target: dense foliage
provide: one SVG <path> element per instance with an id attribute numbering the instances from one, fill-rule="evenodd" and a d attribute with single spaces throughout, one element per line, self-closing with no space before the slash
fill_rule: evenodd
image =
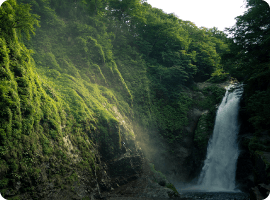
<path id="1" fill-rule="evenodd" d="M 262 1 L 248 0 L 249 11 L 238 18 L 238 23 L 231 29 L 234 39 L 228 39 L 224 33 L 214 28 L 199 28 L 191 22 L 182 20 L 171 14 L 167 14 L 144 1 L 134 0 L 20 0 L 8 0 L 0 7 L 0 71 L 0 104 L 2 110 L 0 114 L 0 185 L 1 193 L 9 197 L 15 197 L 18 193 L 29 192 L 34 197 L 35 185 L 43 183 L 45 179 L 40 176 L 44 170 L 47 175 L 46 181 L 55 183 L 56 187 L 63 187 L 76 179 L 79 170 L 84 170 L 91 174 L 95 169 L 95 154 L 97 149 L 102 152 L 104 160 L 117 157 L 121 149 L 121 142 L 126 137 L 134 137 L 130 121 L 133 120 L 133 129 L 145 132 L 156 132 L 170 144 L 180 140 L 188 120 L 187 113 L 192 106 L 197 105 L 203 109 L 210 109 L 210 105 L 217 104 L 223 90 L 213 87 L 201 91 L 206 94 L 211 91 L 215 94 L 199 103 L 194 101 L 189 93 L 196 82 L 210 81 L 216 83 L 228 79 L 229 73 L 246 82 L 246 93 L 247 109 L 250 114 L 250 121 L 258 131 L 269 130 L 269 72 L 269 8 Z M 210 112 L 208 121 L 213 122 L 215 111 L 214 107 Z M 50 170 L 41 164 L 47 162 L 54 170 Z M 71 142 L 74 150 L 66 147 L 67 140 Z M 15 190 L 17 181 L 21 181 L 21 186 Z M 199 141 L 201 135 L 197 133 Z"/>
<path id="2" fill-rule="evenodd" d="M 252 133 L 253 135 L 252 139 L 245 142 L 252 155 L 254 161 L 262 159 L 265 166 L 265 181 L 269 183 L 270 173 L 270 162 L 264 155 L 269 153 L 269 141 L 264 139 L 270 135 L 270 53 L 269 49 L 270 41 L 270 7 L 265 1 L 259 0 L 247 0 L 246 3 L 247 11 L 241 16 L 237 16 L 237 22 L 234 27 L 229 30 L 232 35 L 231 51 L 227 56 L 228 62 L 226 67 L 234 76 L 239 78 L 245 83 L 243 96 L 242 111 L 245 115 L 243 118 L 248 121 L 246 131 Z M 263 181 L 259 179 L 255 179 L 257 184 Z M 256 176 L 261 175 L 256 171 Z"/>
<path id="3" fill-rule="evenodd" d="M 204 157 L 206 152 L 209 139 L 211 137 L 214 127 L 216 112 L 217 105 L 221 102 L 225 92 L 225 89 L 214 85 L 204 88 L 202 91 L 205 97 L 204 99 L 197 102 L 197 106 L 203 110 L 206 110 L 206 113 L 203 113 L 198 122 L 194 137 L 195 146 L 199 147 L 201 155 Z"/>
<path id="4" fill-rule="evenodd" d="M 242 16 L 237 17 L 237 22 L 235 26 L 229 30 L 233 37 L 232 51 L 230 52 L 235 55 L 231 57 L 230 61 L 235 68 L 231 71 L 245 82 L 245 96 L 246 108 L 249 114 L 249 121 L 253 124 L 254 132 L 258 133 L 268 131 L 269 135 L 270 125 L 270 82 L 270 54 L 269 50 L 270 40 L 269 41 L 270 33 L 270 10 L 269 6 L 265 1 L 259 0 L 248 0 L 246 5 L 248 9 Z"/>

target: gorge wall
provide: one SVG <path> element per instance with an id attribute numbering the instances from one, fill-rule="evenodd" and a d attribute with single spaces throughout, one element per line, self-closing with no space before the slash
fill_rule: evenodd
<path id="1" fill-rule="evenodd" d="M 229 52 L 230 41 L 223 32 L 216 29 L 199 28 L 191 22 L 182 20 L 138 0 L 123 1 L 107 0 L 66 1 L 58 0 L 8 0 L 0 7 L 0 109 L 0 192 L 7 199 L 87 199 L 100 198 L 104 195 L 132 195 L 138 197 L 167 197 L 177 196 L 177 192 L 171 182 L 177 181 L 183 183 L 195 180 L 201 169 L 206 152 L 207 144 L 213 129 L 216 109 L 226 91 L 222 88 L 229 82 L 221 83 L 229 79 L 229 74 L 222 67 L 227 65 L 221 60 L 222 56 Z M 244 175 L 239 172 L 239 183 L 244 183 Z M 243 148 L 250 148 L 244 145 L 249 136 L 244 136 Z M 248 154 L 243 151 L 241 157 L 246 158 Z M 258 141 L 252 140 L 257 150 Z"/>
<path id="2" fill-rule="evenodd" d="M 137 139 L 148 159 L 155 164 L 156 168 L 166 175 L 172 182 L 183 185 L 192 181 L 195 182 L 201 170 L 206 154 L 207 146 L 209 138 L 211 137 L 214 125 L 216 110 L 225 92 L 225 87 L 231 83 L 229 81 L 220 84 L 200 83 L 195 84 L 193 90 L 186 88 L 185 92 L 194 102 L 194 103 L 187 112 L 188 122 L 186 126 L 182 127 L 182 129 L 175 133 L 175 136 L 181 136 L 176 141 L 168 144 L 165 140 L 157 136 L 157 134 L 153 134 L 146 137 L 146 136 Z"/>
<path id="3" fill-rule="evenodd" d="M 241 101 L 241 107 L 239 115 L 240 121 L 241 122 L 239 134 L 239 146 L 241 150 L 238 160 L 236 176 L 236 180 L 239 184 L 239 188 L 243 191 L 251 194 L 251 199 L 263 199 L 267 197 L 270 190 L 269 183 L 269 165 L 270 161 L 269 156 L 269 146 L 268 146 L 270 139 L 267 131 L 260 132 L 254 136 L 255 129 L 249 121 L 250 115 L 246 108 L 245 97 L 244 95 Z"/>

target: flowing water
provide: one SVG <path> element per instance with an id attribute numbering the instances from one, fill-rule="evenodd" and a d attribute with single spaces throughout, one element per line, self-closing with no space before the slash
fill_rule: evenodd
<path id="1" fill-rule="evenodd" d="M 242 86 L 237 86 L 232 92 L 228 92 L 235 87 L 232 85 L 227 88 L 226 93 L 217 111 L 214 129 L 212 137 L 208 143 L 207 154 L 202 171 L 199 178 L 198 184 L 201 190 L 214 191 L 226 191 L 231 192 L 236 191 L 235 184 L 235 176 L 237 159 L 239 154 L 238 146 L 237 141 L 237 137 L 239 128 L 238 121 L 238 113 L 240 98 L 242 94 Z"/>
<path id="2" fill-rule="evenodd" d="M 217 111 L 213 133 L 212 137 L 209 141 L 207 149 L 207 155 L 200 175 L 196 186 L 192 186 L 179 191 L 182 195 L 183 199 L 242 199 L 249 199 L 249 195 L 243 193 L 236 189 L 235 179 L 236 171 L 236 165 L 239 153 L 237 141 L 237 137 L 239 129 L 238 118 L 238 114 L 240 98 L 243 92 L 242 85 L 232 85 L 227 88 L 226 93 Z"/>

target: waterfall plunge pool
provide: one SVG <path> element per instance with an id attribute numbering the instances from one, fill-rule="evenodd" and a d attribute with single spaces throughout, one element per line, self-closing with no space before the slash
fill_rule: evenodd
<path id="1" fill-rule="evenodd" d="M 181 195 L 181 199 L 206 199 L 221 200 L 226 199 L 245 200 L 249 200 L 249 194 L 243 193 L 241 191 L 237 190 L 235 182 L 236 165 L 239 153 L 237 141 L 237 137 L 239 129 L 238 118 L 239 103 L 243 90 L 243 85 L 231 85 L 226 88 L 226 92 L 217 110 L 213 134 L 208 144 L 206 158 L 201 172 L 197 184 L 183 187 L 177 187 L 178 191 Z"/>

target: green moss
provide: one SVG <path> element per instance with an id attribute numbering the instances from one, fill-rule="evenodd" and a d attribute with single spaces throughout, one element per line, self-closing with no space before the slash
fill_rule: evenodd
<path id="1" fill-rule="evenodd" d="M 170 183 L 165 186 L 170 189 L 171 189 L 177 194 L 179 194 L 175 187 L 172 183 Z"/>
<path id="2" fill-rule="evenodd" d="M 224 95 L 226 90 L 215 85 L 214 85 L 207 87 L 202 90 L 202 92 L 206 97 L 203 101 L 199 101 L 197 105 L 203 109 L 210 109 L 215 105 L 221 103 L 221 101 Z"/>
<path id="3" fill-rule="evenodd" d="M 206 150 L 209 138 L 210 138 L 213 131 L 215 121 L 217 106 L 221 101 L 225 93 L 225 89 L 219 87 L 214 85 L 213 85 L 203 89 L 202 91 L 204 95 L 204 99 L 202 100 L 198 100 L 198 102 L 195 102 L 199 108 L 206 110 L 207 110 L 207 112 L 203 114 L 200 118 L 195 131 L 194 141 L 195 141 L 197 146 L 202 150 Z"/>
<path id="4" fill-rule="evenodd" d="M 256 91 L 254 94 L 250 95 L 247 101 L 247 110 L 251 116 L 250 115 L 249 121 L 255 128 L 256 131 L 255 134 L 258 134 L 266 130 L 269 130 L 270 124 L 268 120 L 267 120 L 270 116 L 270 110 L 269 112 L 270 107 L 268 102 L 269 102 L 270 97 L 269 90 L 270 92 L 269 88 L 268 91 Z"/>
<path id="5" fill-rule="evenodd" d="M 199 148 L 204 149 L 206 149 L 210 135 L 210 134 L 212 131 L 213 126 L 208 126 L 210 125 L 209 122 L 212 122 L 211 125 L 213 122 L 213 119 L 209 119 L 208 112 L 207 114 L 203 114 L 200 118 L 195 131 L 194 141 L 198 144 Z"/>
<path id="6" fill-rule="evenodd" d="M 77 171 L 85 171 L 91 174 L 94 168 L 98 168 L 95 163 L 95 147 L 100 146 L 105 156 L 115 158 L 121 154 L 121 141 L 128 135 L 135 137 L 127 121 L 123 127 L 119 121 L 127 118 L 138 121 L 144 132 L 149 133 L 149 130 L 156 130 L 171 143 L 181 139 L 182 130 L 188 123 L 187 113 L 194 103 L 181 84 L 192 74 L 184 74 L 182 67 L 165 68 L 142 53 L 136 37 L 124 29 L 115 29 L 119 24 L 103 18 L 101 13 L 92 18 L 89 12 L 74 13 L 74 6 L 66 6 L 60 8 L 53 8 L 58 4 L 42 0 L 42 4 L 32 1 L 32 10 L 41 16 L 41 28 L 36 30 L 36 35 L 29 41 L 17 37 L 18 30 L 9 30 L 7 34 L 2 31 L 0 35 L 0 102 L 0 172 L 3 177 L 0 184 L 0 189 L 3 194 L 12 181 L 20 179 L 24 187 L 20 193 L 27 192 L 35 199 L 35 185 L 43 184 L 37 179 L 42 174 L 46 174 L 47 182 L 54 182 L 59 188 L 67 181 L 70 185 L 78 180 Z M 75 153 L 79 158 L 80 162 L 73 162 L 69 155 L 69 149 L 65 144 L 64 138 L 69 138 L 71 143 L 76 148 Z M 2 8 L 8 10 L 13 16 L 15 7 L 12 0 L 12 6 Z M 188 59 L 192 54 L 182 51 L 176 53 Z M 186 63 L 179 57 L 168 60 L 177 61 L 179 66 Z M 215 102 L 209 99 L 200 106 L 205 107 Z M 47 170 L 42 167 L 44 162 L 51 167 Z M 219 93 L 216 88 L 211 88 L 213 94 Z M 30 21 L 30 31 L 34 30 Z M 177 77 L 174 72 L 180 72 Z"/>
<path id="7" fill-rule="evenodd" d="M 85 197 L 80 200 L 91 200 L 91 197 Z"/>

